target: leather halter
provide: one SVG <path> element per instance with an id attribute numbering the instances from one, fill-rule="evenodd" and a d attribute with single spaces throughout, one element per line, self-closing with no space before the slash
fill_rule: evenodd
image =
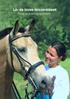
<path id="1" fill-rule="evenodd" d="M 34 72 L 36 68 L 40 66 L 40 65 L 44 65 L 44 62 L 42 61 L 40 61 L 36 63 L 33 65 L 22 57 L 19 53 L 18 49 L 16 48 L 12 42 L 16 40 L 17 39 L 24 37 L 29 37 L 31 35 L 27 35 L 21 34 L 20 36 L 16 36 L 13 38 L 11 38 L 10 34 L 9 37 L 9 42 L 10 50 L 11 62 L 13 70 L 15 70 L 13 64 L 13 56 L 12 51 L 16 56 L 17 58 L 20 63 L 21 68 L 23 76 L 25 77 L 23 78 L 30 80 L 30 81 L 37 90 L 37 85 L 36 87 L 35 82 L 31 76 L 30 76 L 32 72 Z M 29 66 L 30 65 L 28 70 L 27 72 L 23 65 L 22 61 L 26 62 Z"/>

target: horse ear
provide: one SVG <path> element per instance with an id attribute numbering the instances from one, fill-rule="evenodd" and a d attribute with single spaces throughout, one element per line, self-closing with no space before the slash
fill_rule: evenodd
<path id="1" fill-rule="evenodd" d="M 13 35 L 14 35 L 18 32 L 19 28 L 19 21 L 18 19 L 15 23 L 15 25 L 13 31 Z"/>
<path id="2" fill-rule="evenodd" d="M 25 34 L 27 34 L 34 28 L 36 21 L 35 23 L 35 19 L 32 19 L 30 25 L 26 26 L 25 30 Z"/>
<path id="3" fill-rule="evenodd" d="M 10 36 L 13 37 L 15 36 L 19 29 L 19 21 L 18 19 L 15 23 L 15 24 L 13 28 L 10 33 Z"/>

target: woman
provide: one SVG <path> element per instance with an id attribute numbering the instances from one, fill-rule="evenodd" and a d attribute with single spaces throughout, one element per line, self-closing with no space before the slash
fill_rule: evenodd
<path id="1" fill-rule="evenodd" d="M 45 60 L 49 67 L 50 68 L 46 71 L 49 75 L 51 77 L 55 76 L 56 78 L 54 82 L 54 87 L 53 92 L 52 99 L 67 99 L 67 98 L 69 94 L 69 78 L 68 73 L 60 64 L 59 65 L 60 61 L 64 61 L 66 58 L 66 48 L 64 44 L 60 42 L 55 42 L 50 45 L 52 46 L 49 46 L 49 47 L 45 54 Z M 45 96 L 39 93 L 36 98 L 37 99 L 49 99 L 49 97 L 47 96 Z"/>

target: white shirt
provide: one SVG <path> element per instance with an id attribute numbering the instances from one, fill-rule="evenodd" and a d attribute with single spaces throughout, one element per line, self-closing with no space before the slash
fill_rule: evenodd
<path id="1" fill-rule="evenodd" d="M 58 66 L 54 68 L 49 68 L 51 69 L 47 70 L 47 72 L 51 78 L 52 77 L 55 76 L 56 78 L 54 83 L 54 87 L 52 99 L 67 99 L 67 98 L 69 94 L 69 80 L 68 73 L 64 68 L 59 65 Z"/>

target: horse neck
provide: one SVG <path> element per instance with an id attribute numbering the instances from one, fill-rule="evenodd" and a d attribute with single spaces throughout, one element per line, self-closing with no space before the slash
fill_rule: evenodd
<path id="1" fill-rule="evenodd" d="M 11 69 L 7 60 L 8 60 L 7 57 L 7 47 L 8 41 L 8 37 L 7 35 L 4 39 L 0 40 L 0 80 L 1 78 L 0 83 L 0 90 L 3 90 L 0 92 L 0 96 L 2 93 L 3 95 L 8 94 L 9 91 L 12 83 L 13 75 L 13 71 Z"/>

